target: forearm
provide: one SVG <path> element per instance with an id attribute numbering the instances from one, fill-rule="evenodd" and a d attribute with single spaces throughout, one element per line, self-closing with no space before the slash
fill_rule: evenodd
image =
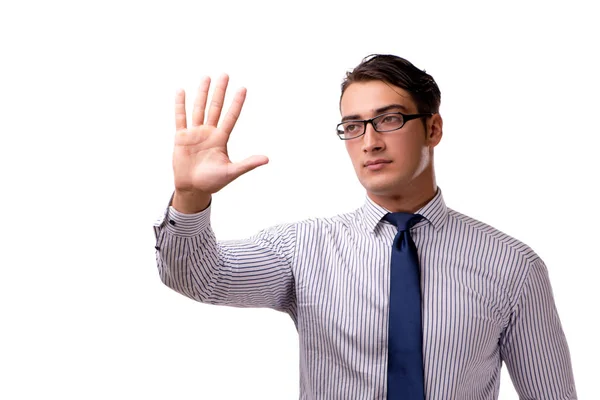
<path id="1" fill-rule="evenodd" d="M 161 279 L 170 288 L 190 298 L 204 303 L 245 307 L 267 307 L 285 311 L 293 301 L 293 281 L 292 268 L 295 239 L 295 231 L 291 225 L 275 227 L 261 232 L 248 240 L 218 242 L 210 226 L 210 208 L 193 215 L 185 215 L 171 208 L 164 222 L 155 227 L 157 242 L 157 263 Z"/>
<path id="2" fill-rule="evenodd" d="M 511 322 L 501 341 L 501 353 L 511 377 L 514 385 L 521 398 L 542 399 L 557 399 L 564 400 L 577 398 L 569 350 L 556 308 L 547 270 L 542 260 L 537 258 L 529 265 L 529 274 L 523 288 L 520 300 L 511 318 Z"/>
<path id="3" fill-rule="evenodd" d="M 159 275 L 164 284 L 177 292 L 197 301 L 204 302 L 210 302 L 210 298 L 214 285 L 215 278 L 218 274 L 219 263 L 205 261 L 216 259 L 216 246 L 215 239 L 211 240 L 212 232 L 207 221 L 192 219 L 197 216 L 174 216 L 171 210 L 162 224 L 155 228 L 156 238 L 156 258 Z M 198 247 L 194 249 L 194 243 L 199 243 Z"/>

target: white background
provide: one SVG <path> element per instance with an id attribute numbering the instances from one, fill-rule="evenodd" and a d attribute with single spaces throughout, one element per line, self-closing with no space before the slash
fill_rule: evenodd
<path id="1" fill-rule="evenodd" d="M 340 84 L 345 73 L 371 52 L 399 54 L 433 75 L 441 89 L 445 136 L 435 152 L 437 179 L 449 207 L 492 225 L 530 245 L 547 263 L 561 320 L 568 340 L 580 399 L 598 398 L 598 254 L 599 91 L 598 26 L 594 1 L 547 2 L 373 1 L 313 2 L 213 1 L 126 2 L 6 1 L 0 7 L 0 158 L 2 219 L 0 273 L 0 399 L 298 399 L 298 339 L 292 322 L 286 315 L 269 310 L 235 309 L 197 304 L 161 284 L 155 265 L 153 222 L 164 210 L 172 190 L 173 97 L 178 86 L 193 94 L 202 75 L 231 74 L 231 88 L 248 87 L 247 103 L 230 142 L 230 156 L 237 160 L 253 154 L 268 155 L 270 163 L 236 181 L 214 197 L 213 224 L 219 238 L 242 238 L 273 224 L 349 211 L 363 203 L 363 190 L 356 179 L 342 142 L 334 135 Z M 500 399 L 518 399 L 504 369 Z"/>

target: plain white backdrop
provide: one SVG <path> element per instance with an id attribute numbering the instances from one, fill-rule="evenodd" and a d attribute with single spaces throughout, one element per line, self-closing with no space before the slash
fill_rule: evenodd
<path id="1" fill-rule="evenodd" d="M 298 341 L 293 323 L 286 315 L 270 310 L 235 309 L 198 304 L 162 286 L 156 269 L 152 223 L 164 210 L 172 190 L 171 154 L 174 130 L 173 101 L 176 88 L 183 87 L 191 97 L 203 75 L 231 74 L 230 88 L 247 87 L 247 102 L 230 140 L 230 155 L 235 161 L 256 153 L 269 156 L 270 163 L 242 177 L 213 197 L 213 226 L 220 239 L 243 238 L 273 224 L 349 211 L 361 205 L 365 196 L 334 128 L 338 120 L 339 87 L 345 73 L 370 53 L 400 54 L 433 75 L 441 88 L 444 137 L 435 152 L 437 179 L 449 207 L 490 224 L 530 245 L 546 261 L 563 327 L 569 343 L 580 399 L 597 398 L 599 289 L 598 230 L 600 223 L 598 184 L 599 30 L 594 1 L 528 1 L 476 2 L 390 1 L 282 2 L 207 1 L 129 2 L 6 1 L 0 7 L 0 111 L 0 158 L 2 219 L 0 265 L 0 399 L 298 399 Z M 504 369 L 500 399 L 518 399 Z"/>

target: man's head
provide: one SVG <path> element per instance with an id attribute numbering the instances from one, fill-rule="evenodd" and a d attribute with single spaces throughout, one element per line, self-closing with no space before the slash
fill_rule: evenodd
<path id="1" fill-rule="evenodd" d="M 393 55 L 372 55 L 367 57 L 355 68 L 351 71 L 347 73 L 341 87 L 341 98 L 349 85 L 355 82 L 365 82 L 377 80 L 382 81 L 405 90 L 410 94 L 417 107 L 418 113 L 438 113 L 441 99 L 441 93 L 433 77 L 425 72 L 419 69 L 407 60 Z"/>
<path id="2" fill-rule="evenodd" d="M 433 149 L 440 141 L 442 134 L 442 119 L 438 112 L 440 104 L 440 90 L 431 76 L 417 68 L 405 59 L 390 55 L 377 55 L 368 57 L 352 71 L 348 72 L 342 86 L 342 93 L 340 99 L 340 109 L 344 125 L 338 126 L 338 132 L 345 141 L 346 147 L 360 181 L 372 199 L 402 197 L 421 191 L 435 190 L 435 179 L 433 169 Z M 405 118 L 400 113 L 406 115 L 421 114 L 425 115 Z M 360 122 L 383 115 L 370 123 Z M 348 121 L 360 121 L 355 124 Z"/>

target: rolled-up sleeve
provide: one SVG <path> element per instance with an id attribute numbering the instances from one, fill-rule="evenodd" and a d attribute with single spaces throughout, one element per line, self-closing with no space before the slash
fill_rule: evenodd
<path id="1" fill-rule="evenodd" d="M 154 230 L 156 241 L 156 259 L 160 277 L 164 284 L 183 295 L 202 303 L 240 307 L 266 307 L 286 312 L 291 311 L 295 306 L 293 266 L 296 240 L 296 228 L 294 224 L 279 225 L 263 230 L 246 240 L 217 241 L 210 224 L 210 206 L 205 210 L 196 214 L 182 214 L 169 205 L 163 217 L 155 223 Z"/>
<path id="2" fill-rule="evenodd" d="M 534 400 L 573 399 L 577 398 L 569 350 L 556 307 L 546 265 L 537 257 L 530 261 L 525 279 L 517 302 L 511 316 L 510 322 L 503 334 L 500 343 L 502 356 L 514 386 L 521 399 Z"/>

